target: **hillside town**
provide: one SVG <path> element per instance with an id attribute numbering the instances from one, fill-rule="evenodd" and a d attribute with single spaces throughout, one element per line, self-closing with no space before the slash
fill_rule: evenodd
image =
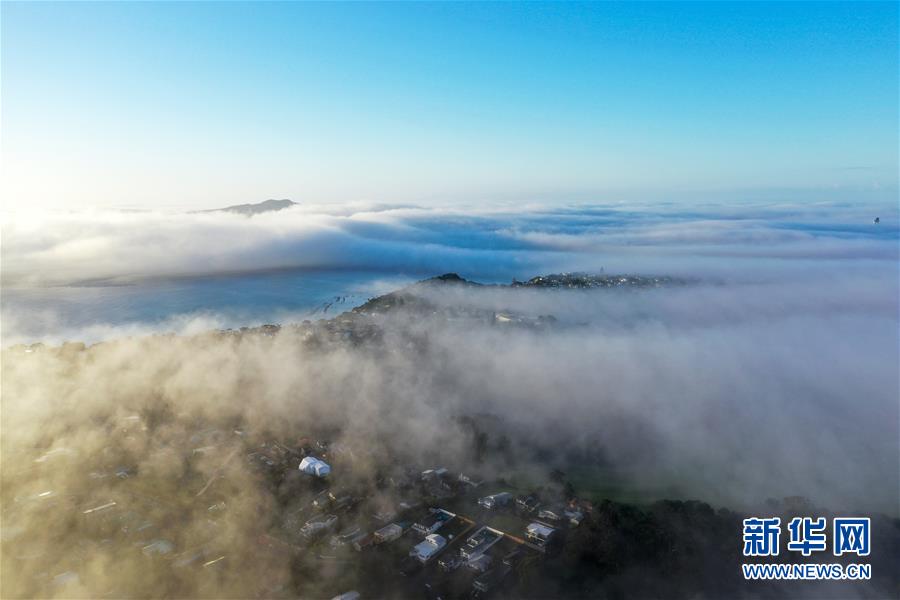
<path id="1" fill-rule="evenodd" d="M 569 535 L 594 508 L 590 502 L 566 496 L 562 488 L 523 492 L 480 477 L 476 471 L 454 471 L 440 465 L 403 465 L 378 470 L 373 490 L 364 488 L 353 474 L 358 457 L 342 445 L 309 436 L 289 440 L 262 437 L 242 428 L 199 427 L 183 440 L 181 460 L 194 465 L 222 459 L 211 478 L 196 477 L 183 480 L 182 504 L 174 507 L 174 499 L 159 496 L 137 466 L 98 462 L 84 475 L 106 491 L 102 501 L 88 500 L 55 488 L 15 498 L 13 507 L 4 510 L 4 542 L 16 542 L 16 559 L 33 567 L 42 557 L 30 555 L 28 536 L 15 528 L 17 509 L 65 511 L 78 518 L 74 524 L 82 533 L 82 552 L 72 554 L 67 565 L 47 565 L 44 583 L 61 591 L 74 584 L 90 586 L 91 571 L 85 567 L 92 547 L 117 546 L 145 558 L 153 568 L 181 573 L 193 571 L 201 578 L 235 567 L 236 553 L 221 526 L 236 517 L 228 512 L 248 509 L 234 505 L 234 482 L 229 479 L 248 475 L 278 500 L 274 506 L 254 508 L 267 513 L 261 522 L 268 524 L 251 536 L 258 547 L 252 552 L 264 565 L 270 555 L 290 565 L 290 569 L 262 573 L 255 593 L 260 598 L 333 596 L 342 599 L 383 597 L 388 589 L 405 597 L 444 598 L 483 598 L 510 588 L 540 572 L 547 557 L 559 553 Z M 186 548 L 167 522 L 179 513 L 204 513 L 204 533 L 194 536 Z M 34 469 L 69 468 L 74 453 L 59 448 L 36 459 Z M 135 414 L 121 419 L 116 434 L 125 438 L 148 429 L 146 418 Z M 295 577 L 295 572 L 329 570 L 329 579 Z M 127 590 L 112 590 L 109 595 L 127 594 Z M 182 505 L 188 497 L 193 506 Z"/>
<path id="2" fill-rule="evenodd" d="M 338 445 L 306 439 L 294 444 L 271 441 L 249 449 L 245 457 L 259 474 L 277 488 L 289 480 L 297 496 L 289 502 L 280 526 L 264 534 L 265 543 L 283 547 L 303 562 L 353 564 L 364 572 L 369 565 L 378 571 L 372 578 L 347 578 L 347 585 L 356 586 L 335 595 L 340 598 L 377 597 L 379 592 L 370 585 L 388 575 L 391 589 L 401 589 L 410 596 L 433 598 L 487 597 L 514 584 L 530 571 L 539 572 L 547 554 L 559 553 L 568 535 L 593 508 L 590 502 L 564 496 L 563 490 L 513 494 L 497 482 L 485 481 L 472 472 L 454 471 L 440 465 L 409 465 L 381 475 L 376 482 L 380 500 L 375 504 L 351 486 L 344 485 L 340 465 L 351 464 L 353 459 Z"/>
<path id="3" fill-rule="evenodd" d="M 240 573 L 252 598 L 330 598 L 341 600 L 394 597 L 432 600 L 574 596 L 583 596 L 586 589 L 605 589 L 614 594 L 638 585 L 651 596 L 663 590 L 659 572 L 666 572 L 681 592 L 699 590 L 726 593 L 738 592 L 737 568 L 708 579 L 706 568 L 683 562 L 684 553 L 699 554 L 720 567 L 738 564 L 740 547 L 720 538 L 739 530 L 740 516 L 699 502 L 662 501 L 645 508 L 578 498 L 567 481 L 533 490 L 514 489 L 504 478 L 484 479 L 477 470 L 455 470 L 436 464 L 381 465 L 368 486 L 358 478 L 360 458 L 341 444 L 310 436 L 285 441 L 242 429 L 199 426 L 182 440 L 181 459 L 190 467 L 213 461 L 213 477 L 183 477 L 179 497 L 165 496 L 152 476 L 127 463 L 117 464 L 112 456 L 99 457 L 83 475 L 103 492 L 77 495 L 62 489 L 44 489 L 16 497 L 4 510 L 3 542 L 8 561 L 38 573 L 37 587 L 63 597 L 129 597 L 136 589 L 96 587 L 106 580 L 90 567 L 97 552 L 114 548 L 119 561 L 157 572 L 162 580 L 197 582 L 199 595 L 205 595 L 233 573 Z M 81 539 L 61 564 L 48 559 L 17 518 L 26 511 L 40 512 L 53 524 L 62 519 Z M 73 467 L 74 453 L 62 447 L 38 457 L 31 468 L 34 472 Z M 771 503 L 772 513 L 791 514 L 811 510 L 805 499 L 791 498 Z M 122 418 L 118 434 L 128 437 L 153 425 L 140 415 Z M 244 485 L 260 486 L 274 502 L 247 506 L 240 494 Z M 238 547 L 228 528 L 244 520 L 251 526 Z M 177 527 L 181 515 L 192 515 L 192 535 L 184 537 Z M 884 518 L 877 545 L 897 539 Z M 646 570 L 643 582 L 635 583 L 629 574 L 635 567 Z M 593 588 L 578 584 L 591 578 Z M 883 583 L 890 568 L 878 575 Z M 152 595 L 167 595 L 164 587 Z"/>

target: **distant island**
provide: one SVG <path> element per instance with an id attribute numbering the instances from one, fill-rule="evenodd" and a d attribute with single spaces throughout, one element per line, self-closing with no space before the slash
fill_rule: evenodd
<path id="1" fill-rule="evenodd" d="M 202 213 L 226 212 L 240 214 L 247 216 L 251 216 L 268 212 L 274 212 L 289 208 L 298 204 L 288 199 L 271 199 L 257 203 L 234 205 L 222 208 L 205 210 L 194 212 Z"/>
<path id="2" fill-rule="evenodd" d="M 501 311 L 491 310 L 467 301 L 461 296 L 448 297 L 445 292 L 454 288 L 476 290 L 517 290 L 525 288 L 584 290 L 607 289 L 636 290 L 687 285 L 695 281 L 667 276 L 616 275 L 580 273 L 564 273 L 536 276 L 524 282 L 515 280 L 510 284 L 483 284 L 465 279 L 455 273 L 447 273 L 414 283 L 401 289 L 373 298 L 338 317 L 345 320 L 360 316 L 371 317 L 402 309 L 408 313 L 435 316 L 442 315 L 457 318 L 464 314 L 470 317 L 505 323 L 515 323 L 546 324 L 557 320 L 551 315 L 525 317 L 508 308 Z"/>

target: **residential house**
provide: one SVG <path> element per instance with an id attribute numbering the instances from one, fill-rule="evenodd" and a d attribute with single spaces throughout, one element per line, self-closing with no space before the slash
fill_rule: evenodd
<path id="1" fill-rule="evenodd" d="M 507 492 L 503 492 L 494 494 L 478 499 L 478 504 L 487 509 L 495 509 L 507 505 L 513 498 L 511 494 Z"/>
<path id="2" fill-rule="evenodd" d="M 414 546 L 410 554 L 422 563 L 426 563 L 430 560 L 446 547 L 447 541 L 444 537 L 438 534 L 431 534 L 426 537 L 424 541 Z"/>
<path id="3" fill-rule="evenodd" d="M 414 530 L 424 535 L 432 534 L 439 530 L 443 525 L 453 519 L 456 515 L 445 510 L 441 509 L 431 509 L 430 514 L 423 519 L 413 525 Z"/>

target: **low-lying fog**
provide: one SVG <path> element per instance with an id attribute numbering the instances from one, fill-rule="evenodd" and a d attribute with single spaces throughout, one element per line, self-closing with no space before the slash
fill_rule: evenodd
<path id="1" fill-rule="evenodd" d="M 558 318 L 554 324 L 536 328 L 394 310 L 372 319 L 384 332 L 376 341 L 355 343 L 332 337 L 314 342 L 313 326 L 285 327 L 275 335 L 161 335 L 114 339 L 94 346 L 4 350 L 2 365 L 2 488 L 5 592 L 54 595 L 53 577 L 77 560 L 104 580 L 107 591 L 163 589 L 180 596 L 242 593 L 241 569 L 261 569 L 251 544 L 268 526 L 274 493 L 258 483 L 243 460 L 226 460 L 244 442 L 231 432 L 238 427 L 255 440 L 325 436 L 345 449 L 333 476 L 361 487 L 377 502 L 374 479 L 398 465 L 473 468 L 488 476 L 506 473 L 539 484 L 554 470 L 585 473 L 582 493 L 602 497 L 611 487 L 632 498 L 696 498 L 739 510 L 752 510 L 770 497 L 805 496 L 815 505 L 837 512 L 898 514 L 899 465 L 897 223 L 890 234 L 809 233 L 812 227 L 757 226 L 753 239 L 728 240 L 737 228 L 732 219 L 710 225 L 708 215 L 661 233 L 657 225 L 626 226 L 617 239 L 600 242 L 609 228 L 578 231 L 551 218 L 530 220 L 532 231 L 504 234 L 532 244 L 563 244 L 551 250 L 520 247 L 501 251 L 494 265 L 505 274 L 574 260 L 576 267 L 607 262 L 627 273 L 628 246 L 641 270 L 669 265 L 673 274 L 692 277 L 685 285 L 639 290 L 561 290 L 443 286 L 423 290 L 435 304 Z M 140 496 L 144 518 L 182 552 L 210 539 L 208 502 L 196 500 L 202 484 L 222 475 L 209 494 L 226 500 L 230 509 L 216 521 L 216 537 L 232 548 L 231 570 L 201 590 L 192 575 L 173 580 L 120 555 L 118 545 L 88 541 L 84 510 Z M 50 280 L 62 272 L 59 246 L 27 248 L 16 234 L 2 258 L 16 276 L 40 280 L 48 263 Z M 481 420 L 492 441 L 505 436 L 508 449 L 476 461 L 462 415 Z M 79 277 L 119 277 L 129 273 L 116 256 L 93 267 L 81 264 L 88 241 L 70 240 L 84 251 L 72 265 Z M 435 264 L 465 250 L 450 242 L 431 251 L 423 240 L 419 266 L 445 272 Z M 200 434 L 214 428 L 228 435 L 208 445 Z M 471 252 L 494 256 L 484 239 Z M 151 258 L 143 275 L 165 265 Z M 592 222 L 584 211 L 566 221 Z M 123 465 L 129 472 L 127 483 L 115 475 Z M 127 251 L 139 261 L 140 248 Z M 265 568 L 287 569 L 269 561 Z"/>
<path id="2" fill-rule="evenodd" d="M 870 272 L 894 279 L 898 253 L 898 207 L 848 203 L 782 203 L 722 205 L 643 205 L 630 203 L 558 208 L 523 206 L 476 210 L 379 205 L 323 206 L 301 204 L 279 211 L 247 216 L 229 213 L 100 212 L 3 215 L 0 219 L 3 240 L 0 275 L 3 344 L 76 340 L 88 342 L 156 331 L 189 331 L 318 318 L 328 303 L 341 296 L 345 308 L 406 283 L 451 271 L 481 282 L 506 282 L 559 271 L 665 274 L 736 281 L 807 280 L 814 273 L 834 280 Z M 869 295 L 865 281 L 852 292 Z M 896 302 L 896 296 L 881 299 Z"/>

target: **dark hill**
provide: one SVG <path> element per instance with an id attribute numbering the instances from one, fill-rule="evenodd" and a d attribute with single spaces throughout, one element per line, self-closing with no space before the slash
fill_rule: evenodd
<path id="1" fill-rule="evenodd" d="M 247 216 L 251 216 L 268 212 L 274 212 L 289 208 L 298 204 L 288 199 L 270 199 L 259 203 L 234 205 L 223 208 L 200 211 L 196 211 L 201 213 L 220 212 L 226 212 L 240 214 Z"/>

